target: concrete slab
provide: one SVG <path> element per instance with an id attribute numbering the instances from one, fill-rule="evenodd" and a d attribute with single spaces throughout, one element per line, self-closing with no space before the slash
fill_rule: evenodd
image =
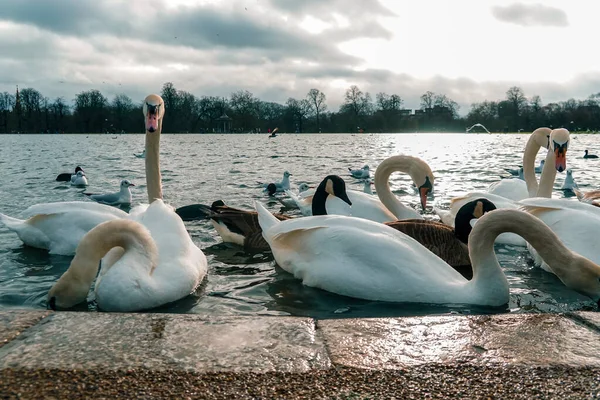
<path id="1" fill-rule="evenodd" d="M 596 312 L 575 312 L 577 313 L 573 313 L 577 318 L 582 320 L 587 324 L 592 327 L 600 331 L 600 313 Z"/>
<path id="2" fill-rule="evenodd" d="M 406 318 L 319 320 L 316 327 L 322 331 L 333 364 L 351 367 L 375 369 L 397 369 L 429 363 L 451 364 L 462 363 L 485 365 L 501 363 L 523 366 L 542 366 L 559 365 L 600 367 L 600 334 L 559 315 L 541 314 L 531 314 L 490 316 L 450 316 Z"/>
<path id="3" fill-rule="evenodd" d="M 79 313 L 56 313 L 0 349 L 0 368 L 36 368 L 77 369 L 106 368 L 111 369 L 146 368 L 157 370 L 169 369 L 205 372 L 209 371 L 304 372 L 313 369 L 329 368 L 330 363 L 323 341 L 316 334 L 313 320 L 306 318 L 284 317 L 204 317 L 196 315 Z"/>
<path id="4" fill-rule="evenodd" d="M 20 310 L 12 310 L 10 311 L 0 311 L 0 347 L 1 347 L 21 334 L 25 330 L 29 328 L 51 313 L 51 311 L 42 311 Z"/>

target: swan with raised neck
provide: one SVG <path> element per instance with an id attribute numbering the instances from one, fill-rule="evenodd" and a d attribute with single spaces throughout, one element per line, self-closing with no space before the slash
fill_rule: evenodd
<path id="1" fill-rule="evenodd" d="M 389 185 L 389 177 L 394 172 L 403 172 L 409 175 L 417 187 L 419 192 L 421 207 L 425 209 L 427 201 L 427 197 L 433 190 L 434 180 L 434 176 L 428 164 L 420 158 L 406 155 L 397 155 L 385 159 L 377 168 L 374 180 L 377 195 L 386 208 L 398 217 L 409 207 L 401 203 L 391 191 Z"/>

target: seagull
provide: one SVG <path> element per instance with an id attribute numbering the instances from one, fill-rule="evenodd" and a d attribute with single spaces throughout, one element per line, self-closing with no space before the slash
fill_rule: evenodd
<path id="1" fill-rule="evenodd" d="M 353 170 L 350 168 L 348 168 L 349 171 L 351 176 L 358 179 L 361 179 L 370 178 L 369 167 L 368 165 L 364 165 L 361 169 L 357 169 Z"/>
<path id="2" fill-rule="evenodd" d="M 130 187 L 136 186 L 128 180 L 122 180 L 120 184 L 120 191 L 118 192 L 106 194 L 101 194 L 83 193 L 88 196 L 93 200 L 99 203 L 110 205 L 126 205 L 131 204 L 132 198 Z"/>

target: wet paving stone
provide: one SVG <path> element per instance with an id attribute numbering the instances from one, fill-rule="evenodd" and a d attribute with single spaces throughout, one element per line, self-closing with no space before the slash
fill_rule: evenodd
<path id="1" fill-rule="evenodd" d="M 546 314 L 523 314 L 517 315 L 473 316 L 450 316 L 407 318 L 319 320 L 316 325 L 323 334 L 332 362 L 336 365 L 359 368 L 382 369 L 397 369 L 426 364 L 456 364 L 465 363 L 481 365 L 502 364 L 548 366 L 546 365 L 600 366 L 600 334 L 563 316 Z"/>
<path id="2" fill-rule="evenodd" d="M 170 369 L 196 371 L 255 371 L 305 372 L 309 370 L 327 368 L 331 365 L 324 345 L 316 334 L 313 320 L 308 318 L 282 317 L 214 317 L 206 318 L 198 315 L 77 313 L 63 312 L 52 315 L 0 349 L 0 368 L 32 368 L 83 369 L 102 367 L 112 369 L 144 368 L 153 369 Z"/>

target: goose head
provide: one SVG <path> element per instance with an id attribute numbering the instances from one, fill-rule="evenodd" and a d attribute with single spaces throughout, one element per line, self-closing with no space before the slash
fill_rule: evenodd
<path id="1" fill-rule="evenodd" d="M 127 188 L 131 187 L 136 185 L 127 180 L 122 180 L 120 184 L 121 189 L 129 189 Z"/>
<path id="2" fill-rule="evenodd" d="M 569 130 L 562 128 L 552 130 L 550 137 L 550 149 L 554 152 L 555 156 L 555 167 L 558 172 L 563 172 L 566 168 L 566 155 L 568 147 L 570 137 Z"/>
<path id="3" fill-rule="evenodd" d="M 492 202 L 485 198 L 480 198 L 469 202 L 462 206 L 458 211 L 455 217 L 455 236 L 464 243 L 468 243 L 468 238 L 472 228 L 471 220 L 478 219 L 488 212 L 496 209 L 497 208 Z"/>
<path id="4" fill-rule="evenodd" d="M 339 198 L 349 205 L 351 206 L 352 204 L 347 194 L 345 181 L 340 177 L 336 175 L 329 175 L 323 179 L 323 180 L 316 189 L 315 193 L 319 192 L 328 194 Z"/>
<path id="5" fill-rule="evenodd" d="M 145 127 L 148 132 L 152 133 L 158 130 L 159 123 L 164 116 L 165 109 L 163 99 L 159 96 L 155 94 L 151 94 L 146 97 L 144 101 L 143 108 L 143 113 L 145 117 Z"/>

